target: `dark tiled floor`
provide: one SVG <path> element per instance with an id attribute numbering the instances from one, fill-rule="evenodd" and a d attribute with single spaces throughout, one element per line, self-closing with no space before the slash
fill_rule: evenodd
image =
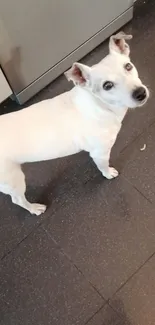
<path id="1" fill-rule="evenodd" d="M 8 197 L 0 194 L 0 324 L 7 325 L 39 325 L 45 324 L 60 325 L 145 325 L 153 325 L 155 317 L 155 210 L 154 202 L 155 194 L 154 178 L 155 174 L 155 109 L 154 105 L 155 77 L 155 67 L 154 63 L 155 51 L 155 5 L 154 0 L 143 1 L 139 0 L 133 21 L 124 28 L 124 31 L 134 34 L 134 38 L 131 44 L 131 50 L 132 57 L 145 83 L 149 85 L 152 93 L 149 103 L 144 107 L 128 113 L 124 121 L 123 126 L 112 154 L 113 164 L 117 166 L 121 172 L 120 178 L 109 182 L 103 178 L 85 153 L 54 161 L 33 164 L 25 167 L 28 186 L 27 194 L 30 199 L 48 203 L 48 210 L 41 218 L 31 217 L 28 213 L 11 203 Z M 71 86 L 62 76 L 32 99 L 30 103 L 46 98 L 50 98 L 64 91 L 69 90 Z M 107 53 L 107 41 L 82 60 L 90 65 L 100 60 Z M 19 109 L 16 103 L 8 101 L 0 106 L 1 113 Z M 142 152 L 141 149 L 145 143 L 147 148 Z"/>
<path id="2" fill-rule="evenodd" d="M 130 319 L 131 324 L 137 325 L 150 325 L 154 324 L 155 316 L 155 303 L 154 305 L 155 297 L 155 256 L 152 256 L 138 272 L 126 283 L 124 287 L 119 290 L 112 298 L 110 303 L 113 307 L 119 314 L 122 319 L 126 318 L 126 312 L 128 315 L 128 319 Z M 124 313 L 125 310 L 125 315 Z"/>
<path id="3" fill-rule="evenodd" d="M 105 304 L 104 300 L 92 286 L 77 268 L 65 255 L 54 241 L 48 236 L 44 230 L 40 227 L 16 248 L 17 249 L 2 261 L 0 272 L 0 298 L 5 306 L 3 307 L 6 312 L 2 314 L 3 324 L 56 324 L 60 325 L 66 324 L 70 325 L 84 323 L 88 321 L 98 309 Z"/>

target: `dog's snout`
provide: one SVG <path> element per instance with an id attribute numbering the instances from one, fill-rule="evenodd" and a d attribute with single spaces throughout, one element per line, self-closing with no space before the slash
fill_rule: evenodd
<path id="1" fill-rule="evenodd" d="M 146 90 L 143 86 L 137 88 L 133 91 L 132 96 L 135 100 L 140 102 L 144 100 L 145 99 L 147 94 L 146 95 Z"/>

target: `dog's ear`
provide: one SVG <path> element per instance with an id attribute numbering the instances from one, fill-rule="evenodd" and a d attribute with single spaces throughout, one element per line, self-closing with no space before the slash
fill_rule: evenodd
<path id="1" fill-rule="evenodd" d="M 124 41 L 127 40 L 128 40 L 132 39 L 132 35 L 126 35 L 125 33 L 121 32 L 117 33 L 119 34 L 113 35 L 110 37 L 109 47 L 110 53 L 115 52 L 127 55 L 128 57 L 130 53 L 130 48 L 128 44 Z"/>
<path id="2" fill-rule="evenodd" d="M 69 81 L 72 80 L 75 85 L 79 85 L 84 86 L 88 85 L 90 81 L 90 74 L 91 68 L 87 66 L 80 63 L 74 63 L 70 69 L 64 73 L 66 77 Z"/>

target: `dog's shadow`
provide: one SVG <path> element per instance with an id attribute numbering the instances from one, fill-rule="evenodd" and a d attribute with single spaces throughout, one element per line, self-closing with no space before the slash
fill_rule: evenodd
<path id="1" fill-rule="evenodd" d="M 119 299 L 116 301 L 116 305 L 113 306 L 113 302 L 111 305 L 110 301 L 106 302 L 108 303 L 104 305 L 86 324 L 93 324 L 112 325 L 134 325 L 127 315 L 123 302 Z"/>
<path id="2" fill-rule="evenodd" d="M 118 316 L 120 319 L 120 323 L 118 321 L 118 325 L 120 324 L 122 325 L 134 325 L 133 322 L 132 322 L 127 314 L 127 312 L 126 312 L 124 304 L 122 300 L 117 298 L 114 303 L 113 306 L 114 309 L 118 315 Z M 109 324 L 106 325 L 113 325 L 109 323 Z"/>
<path id="3" fill-rule="evenodd" d="M 27 166 L 24 170 L 26 177 L 27 190 L 26 195 L 29 201 L 43 203 L 49 206 L 49 207 L 61 202 L 61 203 L 65 201 L 67 197 L 73 195 L 75 200 L 79 198 L 80 194 L 83 193 L 86 184 L 99 175 L 101 180 L 104 180 L 100 173 L 94 165 L 90 158 L 88 154 L 83 152 L 78 156 L 76 155 L 66 159 L 62 158 L 60 163 L 55 161 L 51 161 L 33 164 L 31 166 Z M 40 175 L 40 179 L 36 179 L 38 175 Z"/>
<path id="4" fill-rule="evenodd" d="M 109 183 L 115 192 L 115 180 L 110 181 L 105 179 L 101 174 L 90 157 L 88 153 L 84 152 L 80 152 L 82 153 L 68 157 L 50 161 L 30 164 L 26 170 L 26 178 L 27 190 L 26 195 L 29 201 L 36 202 L 46 204 L 48 207 L 48 211 L 52 208 L 52 215 L 56 209 L 60 207 L 70 198 L 74 201 L 79 201 L 84 197 L 89 196 L 90 192 L 96 191 L 98 187 L 102 184 L 104 189 Z M 118 156 L 118 160 L 113 157 L 112 161 L 116 167 L 121 167 L 118 169 L 121 173 L 122 168 L 122 164 L 127 158 L 122 155 L 122 158 Z M 119 182 L 121 178 L 119 175 Z M 117 181 L 116 182 L 116 188 L 117 186 Z M 123 199 L 126 201 L 126 198 Z"/>
<path id="5" fill-rule="evenodd" d="M 109 303 L 110 308 L 106 308 L 106 311 L 104 315 L 105 317 L 105 319 L 103 319 L 103 325 L 105 324 L 107 325 L 111 325 L 115 324 L 120 325 L 134 325 L 127 315 L 124 305 L 124 304 L 121 299 L 116 299 L 115 302 L 114 306 Z"/>

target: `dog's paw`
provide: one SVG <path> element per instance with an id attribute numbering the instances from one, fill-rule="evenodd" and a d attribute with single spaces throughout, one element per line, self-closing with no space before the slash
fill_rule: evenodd
<path id="1" fill-rule="evenodd" d="M 117 177 L 119 173 L 118 172 L 115 168 L 111 167 L 109 167 L 108 173 L 104 173 L 103 176 L 104 176 L 108 179 L 112 179 Z"/>
<path id="2" fill-rule="evenodd" d="M 44 213 L 45 212 L 47 207 L 46 206 L 41 204 L 34 203 L 32 204 L 31 205 L 30 213 L 33 214 L 37 215 L 38 216 Z"/>

